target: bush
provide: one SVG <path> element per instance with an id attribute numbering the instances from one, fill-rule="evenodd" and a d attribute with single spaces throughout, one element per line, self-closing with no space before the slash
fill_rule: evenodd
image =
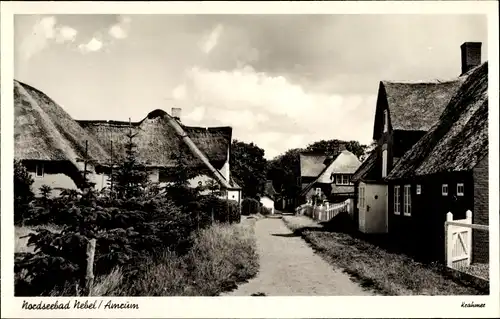
<path id="1" fill-rule="evenodd" d="M 255 238 L 252 225 L 246 224 L 228 225 L 220 224 L 196 232 L 193 236 L 193 246 L 189 253 L 183 256 L 178 255 L 169 251 L 165 251 L 150 259 L 145 270 L 132 282 L 125 282 L 117 271 L 98 280 L 100 288 L 95 291 L 104 291 L 104 295 L 137 296 L 214 296 L 236 287 L 237 283 L 244 281 L 256 275 L 258 271 L 258 257 Z M 121 284 L 116 283 L 121 280 Z"/>
<path id="2" fill-rule="evenodd" d="M 237 201 L 222 199 L 212 195 L 207 195 L 205 196 L 200 196 L 200 208 L 203 218 L 209 217 L 209 221 L 212 217 L 214 221 L 222 223 L 237 223 L 241 221 L 239 207 Z"/>
<path id="3" fill-rule="evenodd" d="M 256 199 L 250 198 L 245 198 L 242 202 L 242 215 L 252 215 L 256 214 L 260 212 L 260 204 Z"/>
<path id="4" fill-rule="evenodd" d="M 34 181 L 30 174 L 20 161 L 15 160 L 14 163 L 14 223 L 17 225 L 23 225 L 26 219 L 30 218 L 31 208 L 30 204 L 34 198 L 34 194 L 32 190 L 32 185 Z"/>
<path id="5" fill-rule="evenodd" d="M 264 206 L 261 206 L 260 210 L 260 214 L 264 216 L 270 215 L 272 214 L 272 210 Z"/>

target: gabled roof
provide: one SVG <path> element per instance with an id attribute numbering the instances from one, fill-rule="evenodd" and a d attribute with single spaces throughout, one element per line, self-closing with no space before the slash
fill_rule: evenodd
<path id="1" fill-rule="evenodd" d="M 451 100 L 438 121 L 403 157 L 390 173 L 387 179 L 392 180 L 452 171 L 466 171 L 475 167 L 479 161 L 487 155 L 488 151 L 488 64 L 486 62 L 470 72 L 466 80 Z"/>
<path id="2" fill-rule="evenodd" d="M 468 75 L 465 75 L 456 79 L 448 81 L 418 82 L 402 82 L 380 81 L 373 135 L 373 139 L 377 140 L 383 124 L 383 109 L 386 104 L 389 111 L 389 122 L 393 130 L 420 131 L 427 131 L 439 118 L 442 112 L 448 103 Z"/>
<path id="3" fill-rule="evenodd" d="M 357 157 L 351 152 L 347 150 L 343 150 L 343 151 L 339 153 L 335 159 L 326 167 L 322 171 L 315 180 L 305 187 L 301 192 L 301 194 L 305 194 L 317 183 L 324 183 L 328 184 L 332 183 L 331 178 L 332 174 L 352 174 L 360 167 L 361 163 Z"/>
<path id="4" fill-rule="evenodd" d="M 324 170 L 326 166 L 324 163 L 328 156 L 322 153 L 310 152 L 301 152 L 300 155 L 300 169 L 301 177 L 316 177 Z"/>
<path id="5" fill-rule="evenodd" d="M 124 156 L 127 139 L 127 134 L 131 130 L 136 135 L 133 142 L 137 145 L 138 155 L 138 160 L 151 167 L 171 167 L 176 165 L 175 154 L 183 154 L 189 163 L 196 167 L 204 165 L 195 154 L 183 152 L 183 142 L 179 137 L 177 133 L 170 123 L 171 116 L 162 110 L 156 110 L 149 113 L 147 117 L 138 122 L 100 121 L 78 121 L 83 128 L 98 140 L 101 145 L 107 149 L 109 153 L 113 152 L 113 156 Z M 183 126 L 179 123 L 185 132 L 196 145 L 199 150 L 206 155 L 212 165 L 220 170 L 226 161 L 231 142 L 232 132 L 232 127 L 220 127 L 208 128 Z"/>
<path id="6" fill-rule="evenodd" d="M 356 182 L 361 181 L 367 178 L 367 177 L 375 166 L 377 161 L 377 155 L 376 150 L 373 150 L 368 157 L 359 167 L 353 175 L 351 179 L 351 181 Z"/>
<path id="7" fill-rule="evenodd" d="M 331 183 L 331 174 L 352 174 L 358 169 L 361 164 L 361 162 L 356 155 L 351 152 L 347 150 L 343 150 L 324 170 L 318 177 L 317 182 L 322 183 Z"/>
<path id="8" fill-rule="evenodd" d="M 24 83 L 14 80 L 14 158 L 21 160 L 64 161 L 68 161 L 77 166 L 77 159 L 85 158 L 85 145 L 88 141 L 88 156 L 97 163 L 102 163 L 108 160 L 107 153 L 95 139 L 90 135 L 60 106 L 45 94 L 38 90 Z"/>

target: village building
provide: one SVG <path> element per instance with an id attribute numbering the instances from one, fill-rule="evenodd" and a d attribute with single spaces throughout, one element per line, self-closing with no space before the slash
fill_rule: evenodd
<path id="1" fill-rule="evenodd" d="M 35 181 L 32 186 L 36 194 L 42 185 L 47 185 L 53 189 L 53 195 L 57 195 L 63 188 L 73 189 L 82 187 L 84 182 L 83 175 L 85 164 L 83 160 L 87 157 L 91 158 L 94 163 L 104 163 L 108 158 L 108 154 L 95 139 L 91 136 L 56 103 L 42 92 L 24 83 L 14 80 L 14 158 L 21 161 Z M 97 180 L 93 164 L 87 163 L 87 177 L 91 182 Z"/>
<path id="2" fill-rule="evenodd" d="M 436 260 L 444 260 L 444 223 L 448 212 L 453 213 L 454 219 L 465 219 L 467 210 L 472 211 L 472 223 L 488 225 L 488 102 L 488 62 L 468 72 L 466 81 L 451 100 L 440 119 L 404 156 L 387 177 L 389 184 L 389 232 L 402 245 L 419 255 Z M 488 262 L 488 231 L 473 230 L 472 247 L 472 261 L 477 262 Z"/>
<path id="3" fill-rule="evenodd" d="M 305 181 L 312 180 L 304 186 L 304 184 L 300 195 L 302 199 L 306 201 L 316 198 L 320 200 L 326 200 L 333 203 L 342 201 L 354 197 L 354 185 L 351 180 L 353 175 L 359 167 L 361 163 L 357 156 L 345 149 L 343 144 L 339 149 L 338 153 L 334 156 L 322 155 L 323 156 L 301 154 L 301 171 L 303 176 L 307 174 Z M 320 167 L 322 167 L 321 171 L 317 174 L 315 178 L 311 180 L 311 175 L 315 174 Z"/>
<path id="4" fill-rule="evenodd" d="M 275 213 L 275 201 L 277 193 L 274 188 L 272 182 L 273 181 L 268 180 L 265 185 L 263 194 L 260 198 L 260 203 L 271 211 L 271 215 Z"/>
<path id="5" fill-rule="evenodd" d="M 83 172 L 85 165 L 89 172 L 86 177 L 98 190 L 107 186 L 112 162 L 121 159 L 125 154 L 125 146 L 128 140 L 127 133 L 135 134 L 133 142 L 137 147 L 137 160 L 147 167 L 152 182 L 167 183 L 180 158 L 193 170 L 200 173 L 189 181 L 192 187 L 210 187 L 215 180 L 224 198 L 241 202 L 241 189 L 230 176 L 229 160 L 231 153 L 232 127 L 205 128 L 201 127 L 190 127 L 180 124 L 180 109 L 174 107 L 172 116 L 161 110 L 156 110 L 150 113 L 141 122 L 97 121 L 76 121 L 51 99 L 46 95 L 28 85 L 15 81 L 14 86 L 15 112 L 15 158 L 21 160 L 35 180 L 33 187 L 36 191 L 43 185 L 47 185 L 56 190 L 67 188 L 80 188 L 83 184 Z M 85 163 L 84 158 L 90 160 Z"/>
<path id="6" fill-rule="evenodd" d="M 381 81 L 379 85 L 374 124 L 373 139 L 376 143 L 375 149 L 358 171 L 353 176 L 356 192 L 356 204 L 357 210 L 355 214 L 361 231 L 369 233 L 384 233 L 389 231 L 388 212 L 389 208 L 388 187 L 385 179 L 397 163 L 413 145 L 423 137 L 432 126 L 438 122 L 441 115 L 451 99 L 467 78 L 467 72 L 462 72 L 461 76 L 448 81 L 406 82 Z M 478 66 L 480 59 L 480 53 L 477 49 L 478 45 L 473 43 L 467 43 L 462 46 L 462 68 L 468 70 L 473 66 Z"/>

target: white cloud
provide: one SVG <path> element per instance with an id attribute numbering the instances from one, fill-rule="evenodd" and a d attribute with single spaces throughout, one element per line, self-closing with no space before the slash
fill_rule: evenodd
<path id="1" fill-rule="evenodd" d="M 71 27 L 63 25 L 57 25 L 57 19 L 53 16 L 46 16 L 37 20 L 32 27 L 32 32 L 23 39 L 20 49 L 22 58 L 27 61 L 36 54 L 44 50 L 49 45 L 50 41 L 55 41 L 59 43 L 71 42 L 75 41 L 78 31 Z"/>
<path id="2" fill-rule="evenodd" d="M 108 31 L 109 35 L 117 39 L 124 39 L 128 37 L 128 35 L 130 28 L 131 18 L 127 16 L 121 16 L 118 23 L 111 26 Z"/>
<path id="3" fill-rule="evenodd" d="M 66 41 L 73 42 L 74 42 L 78 33 L 77 30 L 71 27 L 67 26 L 63 26 L 57 29 L 56 41 L 59 43 L 68 42 Z"/>
<path id="4" fill-rule="evenodd" d="M 371 135 L 376 96 L 360 95 L 345 95 L 308 92 L 302 86 L 289 82 L 284 76 L 274 76 L 254 70 L 249 66 L 231 71 L 213 71 L 196 67 L 188 72 L 187 80 L 182 87 L 183 96 L 186 100 L 198 105 L 204 105 L 211 107 L 200 117 L 205 121 L 217 120 L 220 124 L 233 126 L 235 138 L 254 142 L 266 150 L 266 157 L 272 157 L 291 148 L 300 147 L 321 139 L 332 139 L 357 140 L 363 143 L 369 143 Z"/>
<path id="5" fill-rule="evenodd" d="M 91 52 L 96 52 L 100 50 L 103 46 L 103 42 L 99 40 L 94 37 L 88 43 L 84 44 L 80 44 L 79 47 L 80 51 L 84 53 Z"/>
<path id="6" fill-rule="evenodd" d="M 211 32 L 208 36 L 201 41 L 200 45 L 201 49 L 205 54 L 209 54 L 217 45 L 219 39 L 222 33 L 224 28 L 222 24 L 218 24 Z"/>
<path id="7" fill-rule="evenodd" d="M 183 100 L 186 96 L 186 89 L 185 85 L 182 84 L 173 89 L 172 94 L 174 99 L 179 100 Z"/>

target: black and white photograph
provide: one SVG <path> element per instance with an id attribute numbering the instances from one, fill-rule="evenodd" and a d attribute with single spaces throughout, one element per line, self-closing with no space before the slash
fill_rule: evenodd
<path id="1" fill-rule="evenodd" d="M 23 310 L 37 310 L 60 297 L 85 298 L 72 301 L 57 299 L 51 309 L 94 309 L 139 309 L 134 297 L 279 297 L 461 296 L 456 309 L 495 307 L 487 297 L 498 292 L 498 273 L 490 274 L 498 252 L 492 255 L 491 232 L 498 232 L 498 202 L 493 203 L 491 175 L 492 153 L 492 124 L 489 111 L 490 68 L 499 69 L 493 58 L 488 15 L 472 13 L 406 14 L 311 14 L 227 14 L 121 13 L 65 13 L 13 14 L 12 77 L 2 77 L 2 101 L 7 80 L 12 103 L 2 103 L 2 119 L 10 111 L 12 132 L 2 123 L 2 161 L 9 155 L 9 177 L 2 162 L 2 191 L 8 181 L 10 211 L 2 208 L 2 260 L 6 229 L 4 215 L 10 214 L 13 279 L 13 296 L 23 302 Z"/>

